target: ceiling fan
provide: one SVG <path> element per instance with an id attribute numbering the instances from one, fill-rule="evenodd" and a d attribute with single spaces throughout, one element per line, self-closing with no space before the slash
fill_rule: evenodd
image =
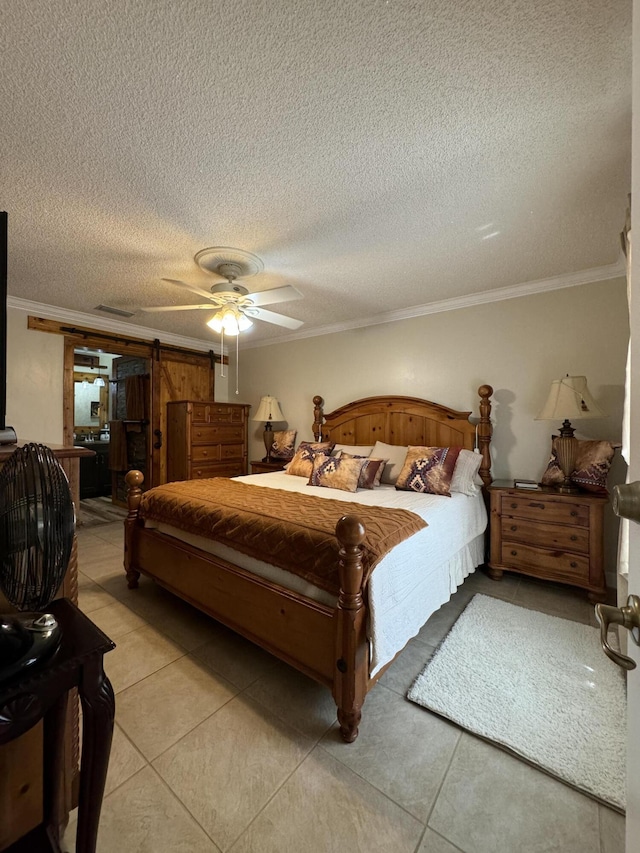
<path id="1" fill-rule="evenodd" d="M 254 275 L 263 269 L 262 261 L 252 253 L 226 247 L 215 247 L 202 250 L 195 255 L 195 260 L 204 271 L 213 273 L 227 280 L 216 284 L 208 289 L 182 281 L 167 278 L 163 279 L 206 300 L 199 304 L 162 306 L 140 309 L 142 313 L 156 313 L 189 310 L 216 310 L 216 314 L 207 322 L 215 331 L 233 335 L 251 327 L 253 318 L 294 330 L 303 325 L 302 321 L 266 309 L 262 306 L 286 302 L 303 298 L 302 294 L 291 285 L 287 285 L 263 291 L 252 293 L 236 280 Z"/>

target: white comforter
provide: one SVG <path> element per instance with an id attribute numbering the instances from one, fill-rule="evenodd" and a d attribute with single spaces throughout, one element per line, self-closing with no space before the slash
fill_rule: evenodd
<path id="1" fill-rule="evenodd" d="M 374 675 L 378 669 L 393 658 L 419 630 L 433 612 L 446 602 L 461 583 L 483 560 L 483 534 L 488 520 L 482 495 L 472 497 L 454 493 L 451 498 L 396 490 L 391 485 L 352 493 L 326 488 L 307 486 L 306 478 L 292 476 L 284 472 L 244 476 L 242 481 L 263 487 L 307 492 L 311 489 L 320 497 L 371 505 L 402 508 L 412 511 L 427 521 L 428 526 L 394 548 L 376 567 L 369 581 L 368 593 L 370 618 L 369 633 L 371 655 L 370 674 Z M 149 525 L 237 564 L 244 568 L 325 603 L 335 604 L 334 598 L 292 574 L 240 554 L 216 543 L 154 522 Z"/>

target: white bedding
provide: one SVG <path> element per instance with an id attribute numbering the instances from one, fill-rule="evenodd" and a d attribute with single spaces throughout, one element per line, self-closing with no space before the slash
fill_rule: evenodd
<path id="1" fill-rule="evenodd" d="M 482 495 L 471 497 L 457 493 L 446 497 L 395 490 L 392 485 L 353 493 L 319 487 L 308 487 L 306 478 L 292 476 L 283 471 L 242 477 L 242 482 L 291 491 L 313 491 L 317 496 L 364 504 L 408 509 L 427 521 L 428 526 L 397 546 L 379 562 L 371 576 L 368 587 L 369 606 L 370 674 L 374 675 L 385 664 L 393 658 L 420 629 L 432 613 L 445 603 L 469 574 L 483 562 L 483 532 L 488 521 Z M 155 522 L 146 524 L 251 571 L 330 606 L 335 605 L 335 598 L 293 574 L 243 555 L 213 541 Z"/>

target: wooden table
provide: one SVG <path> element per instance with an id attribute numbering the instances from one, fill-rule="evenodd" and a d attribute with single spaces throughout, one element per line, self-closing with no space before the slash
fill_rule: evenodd
<path id="1" fill-rule="evenodd" d="M 103 655 L 116 645 L 67 599 L 57 599 L 46 609 L 56 617 L 62 632 L 61 645 L 52 659 L 0 685 L 0 744 L 6 744 L 28 731 L 42 719 L 44 723 L 44 802 L 43 823 L 7 849 L 7 853 L 53 851 L 58 850 L 59 828 L 65 817 L 61 812 L 59 790 L 64 783 L 64 762 L 66 713 L 69 691 L 77 687 L 83 710 L 83 735 L 76 848 L 77 853 L 94 853 L 112 738 L 114 718 L 114 693 L 103 669 Z"/>

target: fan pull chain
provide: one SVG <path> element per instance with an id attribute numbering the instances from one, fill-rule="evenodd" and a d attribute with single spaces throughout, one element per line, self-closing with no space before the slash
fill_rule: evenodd
<path id="1" fill-rule="evenodd" d="M 224 356 L 224 327 L 221 330 L 221 374 L 220 372 L 221 378 L 225 378 L 224 365 L 225 365 Z"/>
<path id="2" fill-rule="evenodd" d="M 239 393 L 239 338 L 240 336 L 239 331 L 236 337 L 236 389 L 235 394 L 238 395 Z"/>

